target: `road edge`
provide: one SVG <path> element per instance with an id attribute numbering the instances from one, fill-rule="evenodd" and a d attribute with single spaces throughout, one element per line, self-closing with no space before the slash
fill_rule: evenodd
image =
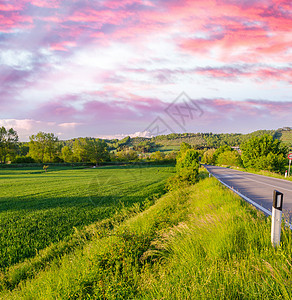
<path id="1" fill-rule="evenodd" d="M 241 193 L 232 187 L 225 183 L 216 176 L 211 172 L 203 165 L 202 165 L 207 171 L 209 174 L 210 175 L 217 179 L 218 181 L 229 189 L 233 192 L 240 196 L 243 199 L 254 206 L 255 207 L 260 210 L 266 215 L 268 216 L 272 216 L 272 212 L 268 210 L 252 200 Z M 285 223 L 288 228 L 289 226 L 292 231 L 292 224 L 286 221 Z"/>

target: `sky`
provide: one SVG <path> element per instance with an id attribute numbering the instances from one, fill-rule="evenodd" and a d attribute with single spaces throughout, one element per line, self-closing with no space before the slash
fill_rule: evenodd
<path id="1" fill-rule="evenodd" d="M 260 129 L 275 129 L 286 126 L 292 126 L 292 0 L 152 0 L 61 0 L 0 0 L 0 126 L 17 130 L 21 141 L 27 141 L 31 135 L 41 131 L 54 133 L 61 139 L 80 137 L 122 138 L 126 136 L 150 136 L 160 134 L 191 132 L 240 132 L 245 133 Z"/>

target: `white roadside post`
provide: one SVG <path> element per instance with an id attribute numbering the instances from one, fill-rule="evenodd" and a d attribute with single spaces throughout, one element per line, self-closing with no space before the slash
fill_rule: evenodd
<path id="1" fill-rule="evenodd" d="M 280 245 L 281 228 L 282 216 L 283 195 L 281 192 L 274 190 L 273 198 L 272 217 L 271 236 L 271 241 L 273 246 L 275 247 Z"/>
<path id="2" fill-rule="evenodd" d="M 289 163 L 288 176 L 289 178 L 290 174 L 290 169 L 292 157 L 292 153 L 289 153 L 288 155 Z"/>

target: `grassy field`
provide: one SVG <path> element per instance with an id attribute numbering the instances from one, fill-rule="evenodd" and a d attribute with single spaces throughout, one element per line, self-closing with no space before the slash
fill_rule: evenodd
<path id="1" fill-rule="evenodd" d="M 37 270 L 32 267 L 35 261 L 25 262 L 22 269 L 31 269 L 31 276 L 19 280 L 18 288 L 12 287 L 13 279 L 23 273 L 10 270 L 8 275 L 4 276 L 6 285 L 1 294 L 2 299 L 195 299 L 248 299 L 292 299 L 292 240 L 291 231 L 283 228 L 281 246 L 275 249 L 270 244 L 270 220 L 221 185 L 213 178 L 205 178 L 195 185 L 168 193 L 150 204 L 147 209 L 138 207 L 131 211 L 131 217 L 120 220 L 110 226 L 103 226 L 99 223 L 89 226 L 87 232 L 94 232 L 92 238 L 84 243 L 83 247 L 75 247 L 73 251 L 53 258 L 45 269 Z M 207 177 L 206 172 L 202 172 L 200 178 Z"/>
<path id="2" fill-rule="evenodd" d="M 121 212 L 126 218 L 127 211 L 138 205 L 145 205 L 148 198 L 157 193 L 163 193 L 164 182 L 172 172 L 173 168 L 168 166 L 145 166 L 133 165 L 131 166 L 121 166 L 101 167 L 94 169 L 79 169 L 50 167 L 46 174 L 41 168 L 21 169 L 0 169 L 0 265 L 3 272 L 14 265 L 21 263 L 24 259 L 36 257 L 41 249 L 49 247 L 53 250 L 53 246 L 65 241 L 69 244 L 62 250 L 67 251 L 77 243 L 76 234 L 85 226 L 102 220 L 119 218 Z M 71 239 L 75 235 L 75 244 Z"/>

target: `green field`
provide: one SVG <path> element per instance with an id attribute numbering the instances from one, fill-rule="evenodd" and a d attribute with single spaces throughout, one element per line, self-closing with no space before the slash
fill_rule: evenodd
<path id="1" fill-rule="evenodd" d="M 146 203 L 146 199 L 157 193 L 162 193 L 165 180 L 169 177 L 174 168 L 167 166 L 146 166 L 134 165 L 125 166 L 99 167 L 95 169 L 79 169 L 50 167 L 46 174 L 41 168 L 21 169 L 0 169 L 0 265 L 3 272 L 8 268 L 28 258 L 33 258 L 40 250 L 66 240 L 73 247 L 71 237 L 86 225 L 110 218 L 118 218 L 121 211 L 126 216 L 128 210 L 137 205 L 142 205 Z"/>
<path id="2" fill-rule="evenodd" d="M 5 278 L 7 285 L 0 295 L 0 299 L 146 299 L 292 299 L 292 265 L 291 231 L 283 227 L 281 247 L 274 249 L 270 241 L 270 220 L 225 188 L 215 178 L 207 178 L 195 185 L 168 193 L 144 210 L 137 209 L 130 218 L 117 223 L 103 235 L 96 234 L 92 240 L 86 242 L 82 248 L 75 247 L 74 251 L 52 259 L 47 267 L 38 271 L 29 264 L 24 265 L 22 270 L 32 269 L 30 278 L 23 278 L 16 289 L 9 285 L 24 273 L 12 271 Z M 201 174 L 201 178 L 207 175 Z"/>
<path id="3" fill-rule="evenodd" d="M 6 264 L 0 273 L 0 299 L 170 299 L 205 299 L 292 299 L 292 234 L 288 228 L 283 227 L 280 247 L 273 249 L 270 239 L 271 220 L 224 187 L 215 178 L 208 178 L 208 172 L 201 170 L 199 183 L 169 192 L 162 196 L 164 182 L 174 170 L 171 166 L 133 166 L 102 167 L 95 169 L 52 169 L 46 174 L 38 169 L 1 171 L 1 231 L 1 251 L 6 255 L 1 258 Z"/>

